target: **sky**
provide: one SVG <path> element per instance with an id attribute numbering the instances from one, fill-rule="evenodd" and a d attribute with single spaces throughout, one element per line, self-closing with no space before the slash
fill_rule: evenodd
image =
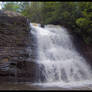
<path id="1" fill-rule="evenodd" d="M 1 6 L 2 2 L 0 2 L 0 8 L 1 10 Z"/>

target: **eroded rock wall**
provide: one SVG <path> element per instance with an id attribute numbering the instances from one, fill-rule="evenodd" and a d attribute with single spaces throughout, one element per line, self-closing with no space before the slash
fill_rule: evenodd
<path id="1" fill-rule="evenodd" d="M 30 47 L 31 45 L 32 39 L 35 39 L 31 37 L 30 31 L 30 27 L 29 25 L 30 21 L 25 17 L 17 13 L 8 11 L 0 11 L 0 81 L 10 81 L 8 82 L 15 81 L 22 81 L 20 82 L 27 81 L 34 81 L 35 79 L 35 73 L 36 65 L 34 61 L 36 60 L 31 58 L 33 58 L 32 53 L 34 52 L 32 48 Z M 28 51 L 31 49 L 31 52 Z M 31 55 L 29 54 L 30 52 L 31 54 Z"/>

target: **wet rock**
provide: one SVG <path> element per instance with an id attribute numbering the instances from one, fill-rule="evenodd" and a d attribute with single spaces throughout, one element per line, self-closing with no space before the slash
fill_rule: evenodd
<path id="1" fill-rule="evenodd" d="M 43 23 L 42 25 L 41 23 L 41 27 L 44 27 Z"/>
<path id="2" fill-rule="evenodd" d="M 0 80 L 2 80 L 2 79 L 6 81 L 7 80 L 11 82 L 11 78 L 14 80 L 12 81 L 17 81 L 15 80 L 22 81 L 27 81 L 31 80 L 29 81 L 34 81 L 35 75 L 36 65 L 38 65 L 32 62 L 36 60 L 31 58 L 36 58 L 37 57 L 32 54 L 35 52 L 35 48 L 32 48 L 32 44 L 34 44 L 33 41 L 34 43 L 34 38 L 31 36 L 30 31 L 30 27 L 29 25 L 30 21 L 25 17 L 18 13 L 9 11 L 0 11 Z M 29 60 L 31 62 L 28 62 L 28 58 Z M 30 50 L 27 49 L 30 47 Z M 3 76 L 4 74 L 4 78 Z"/>

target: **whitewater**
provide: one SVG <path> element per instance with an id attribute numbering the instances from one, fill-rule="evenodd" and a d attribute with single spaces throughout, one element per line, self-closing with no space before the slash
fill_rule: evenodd
<path id="1" fill-rule="evenodd" d="M 66 28 L 60 26 L 52 25 L 47 25 L 43 28 L 40 27 L 40 25 L 35 26 L 31 24 L 30 25 L 32 28 L 30 32 L 37 37 L 37 53 L 38 51 L 37 61 L 35 62 L 39 63 L 39 69 L 40 71 L 38 73 L 39 77 L 38 78 L 39 82 L 38 80 L 35 84 L 34 82 L 33 85 L 37 85 L 45 87 L 62 87 L 66 88 L 73 87 L 80 87 L 90 85 L 92 85 L 92 73 L 90 65 L 87 62 L 83 56 L 79 53 L 75 47 L 75 46 L 72 40 L 73 38 L 68 32 Z"/>

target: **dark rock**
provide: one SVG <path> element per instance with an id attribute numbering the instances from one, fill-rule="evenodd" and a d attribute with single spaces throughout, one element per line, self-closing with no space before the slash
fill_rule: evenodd
<path id="1" fill-rule="evenodd" d="M 83 57 L 89 65 L 91 69 L 92 67 L 92 44 L 89 45 L 85 43 L 81 36 L 77 34 L 76 35 L 73 31 L 72 33 L 72 30 L 68 30 L 68 31 L 72 37 L 73 45 L 74 43 L 76 50 L 80 53 L 81 57 L 82 55 Z"/>
<path id="2" fill-rule="evenodd" d="M 0 11 L 0 82 L 1 80 L 6 81 L 10 81 L 8 82 L 15 81 L 33 81 L 31 82 L 35 81 L 35 73 L 37 64 L 32 62 L 35 62 L 36 58 L 36 54 L 32 54 L 34 53 L 36 49 L 34 48 L 32 48 L 32 44 L 36 43 L 35 39 L 33 38 L 35 37 L 30 34 L 30 25 L 29 27 L 30 22 L 27 18 L 18 13 L 9 11 Z"/>
<path id="3" fill-rule="evenodd" d="M 42 25 L 41 23 L 41 27 L 44 27 L 43 23 Z"/>

